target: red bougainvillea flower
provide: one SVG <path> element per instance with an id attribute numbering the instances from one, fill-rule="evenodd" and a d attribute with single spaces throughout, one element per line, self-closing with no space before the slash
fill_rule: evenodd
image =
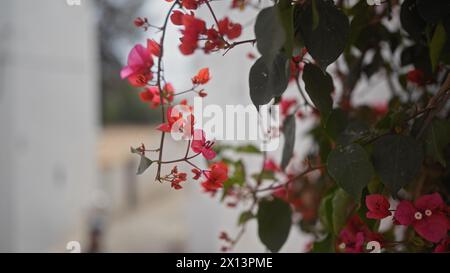
<path id="1" fill-rule="evenodd" d="M 407 75 L 407 80 L 410 82 L 415 84 L 420 87 L 423 86 L 428 85 L 426 84 L 430 83 L 430 79 L 426 77 L 425 73 L 422 70 L 418 69 L 414 69 L 410 71 L 409 71 Z"/>
<path id="2" fill-rule="evenodd" d="M 364 244 L 371 241 L 378 241 L 382 246 L 383 242 L 383 238 L 381 234 L 377 233 L 371 231 L 366 224 L 362 221 L 358 215 L 353 215 L 350 219 L 340 233 L 337 241 L 339 250 L 343 251 L 347 253 L 359 253 L 364 252 Z"/>
<path id="3" fill-rule="evenodd" d="M 282 98 L 279 104 L 280 105 L 281 113 L 284 117 L 285 116 L 289 114 L 289 110 L 293 107 L 297 105 L 297 100 L 294 98 L 290 99 L 286 99 Z"/>
<path id="4" fill-rule="evenodd" d="M 124 67 L 121 71 L 121 78 L 123 79 L 127 78 L 131 85 L 138 87 L 142 87 L 146 85 L 153 77 L 151 72 L 151 68 L 154 63 L 151 52 L 143 46 L 138 44 L 130 52 L 128 58 L 128 65 Z"/>
<path id="5" fill-rule="evenodd" d="M 192 169 L 192 172 L 194 175 L 193 179 L 196 180 L 198 180 L 200 178 L 203 173 L 201 170 L 197 169 Z"/>
<path id="6" fill-rule="evenodd" d="M 436 253 L 449 253 L 450 251 L 450 238 L 449 238 L 442 240 L 442 242 L 438 244 L 435 248 L 433 252 Z"/>
<path id="7" fill-rule="evenodd" d="M 445 204 L 441 197 L 438 193 L 432 193 L 434 194 L 425 195 L 417 199 L 414 204 L 412 202 L 403 200 L 398 205 L 394 215 L 396 222 L 402 225 L 412 225 L 417 233 L 422 237 L 430 242 L 437 243 L 446 237 L 449 225 Z"/>
<path id="8" fill-rule="evenodd" d="M 161 104 L 159 88 L 157 86 L 153 86 L 146 88 L 145 91 L 144 91 L 140 93 L 140 97 L 143 102 L 150 103 L 150 107 L 153 108 L 157 108 Z M 172 102 L 174 97 L 174 90 L 173 86 L 169 83 L 168 83 L 164 86 L 163 91 L 163 100 L 164 104 L 167 104 L 168 102 Z"/>
<path id="9" fill-rule="evenodd" d="M 210 75 L 209 68 L 204 68 L 200 70 L 197 75 L 192 78 L 192 83 L 195 85 L 203 85 L 209 82 L 211 78 Z"/>
<path id="10" fill-rule="evenodd" d="M 205 175 L 208 179 L 200 184 L 203 188 L 205 192 L 212 192 L 214 193 L 219 189 L 223 187 L 223 183 L 228 179 L 228 168 L 226 164 L 222 162 L 221 162 L 213 164 L 210 168 L 209 171 L 205 172 Z"/>
<path id="11" fill-rule="evenodd" d="M 171 21 L 174 25 L 178 25 L 179 26 L 183 25 L 183 18 L 184 14 L 183 12 L 178 10 L 174 10 L 171 15 L 170 18 Z"/>
<path id="12" fill-rule="evenodd" d="M 200 153 L 206 158 L 204 159 L 210 160 L 214 159 L 216 157 L 216 153 L 215 152 L 212 148 L 215 142 L 207 141 L 206 142 L 205 133 L 203 130 L 198 129 L 194 131 L 193 138 L 191 145 L 192 151 L 196 153 Z"/>
<path id="13" fill-rule="evenodd" d="M 179 190 L 183 187 L 179 184 L 186 181 L 187 179 L 187 174 L 182 172 L 178 172 L 178 168 L 175 165 L 170 174 L 163 178 L 163 180 L 168 181 L 171 183 L 171 187 L 175 189 L 175 190 Z"/>
<path id="14" fill-rule="evenodd" d="M 163 132 L 170 133 L 174 124 L 178 122 L 183 119 L 183 116 L 181 112 L 175 111 L 173 107 L 169 107 L 167 111 L 167 122 L 158 126 L 157 129 Z"/>
<path id="15" fill-rule="evenodd" d="M 198 8 L 200 4 L 201 4 L 205 1 L 203 0 L 182 0 L 181 2 L 183 7 L 187 9 L 189 9 L 194 10 Z"/>
<path id="16" fill-rule="evenodd" d="M 218 24 L 219 33 L 223 36 L 227 37 L 231 40 L 238 38 L 241 35 L 242 31 L 242 27 L 240 24 L 231 22 L 228 17 L 225 17 L 225 18 L 219 21 Z"/>
<path id="17" fill-rule="evenodd" d="M 156 41 L 152 39 L 148 39 L 147 42 L 147 47 L 151 54 L 156 57 L 160 57 L 161 52 L 161 48 L 160 44 L 156 42 Z"/>
<path id="18" fill-rule="evenodd" d="M 193 14 L 186 14 L 182 16 L 183 26 L 186 28 L 182 31 L 183 35 L 181 39 L 181 44 L 179 48 L 182 54 L 186 55 L 190 55 L 194 53 L 194 52 L 198 47 L 198 41 L 200 34 L 206 34 L 206 25 L 204 21 L 195 17 Z"/>
<path id="19" fill-rule="evenodd" d="M 264 170 L 269 171 L 276 172 L 280 172 L 281 170 L 277 163 L 273 160 L 274 159 L 269 158 L 264 162 Z"/>
<path id="20" fill-rule="evenodd" d="M 388 200 L 385 196 L 378 194 L 374 194 L 366 196 L 365 202 L 367 207 L 369 211 L 366 213 L 366 217 L 370 219 L 382 219 L 387 217 L 391 215 L 391 214 L 390 210 L 389 212 L 390 204 Z"/>

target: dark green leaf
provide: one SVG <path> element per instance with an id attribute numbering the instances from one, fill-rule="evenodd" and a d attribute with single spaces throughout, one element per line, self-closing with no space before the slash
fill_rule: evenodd
<path id="1" fill-rule="evenodd" d="M 326 122 L 325 128 L 327 133 L 331 139 L 336 140 L 339 135 L 345 130 L 348 124 L 348 117 L 346 112 L 345 112 L 340 109 L 334 109 L 330 114 Z"/>
<path id="2" fill-rule="evenodd" d="M 404 186 L 413 180 L 420 171 L 423 159 L 423 153 L 421 145 L 413 138 L 408 136 L 394 135 L 390 135 L 382 137 L 374 143 L 373 154 L 373 162 L 375 169 L 385 186 L 391 190 L 395 194 Z"/>
<path id="3" fill-rule="evenodd" d="M 447 164 L 443 153 L 444 149 L 450 142 L 450 125 L 449 121 L 445 120 L 434 120 L 427 130 L 426 134 L 425 143 L 425 148 L 426 154 L 438 162 L 443 166 L 446 167 Z"/>
<path id="4" fill-rule="evenodd" d="M 274 6 L 261 10 L 257 17 L 255 24 L 255 28 L 256 44 L 259 51 L 262 55 L 265 63 L 272 63 L 277 55 L 279 53 L 285 42 L 285 32 L 279 18 L 278 8 L 275 6 Z"/>
<path id="5" fill-rule="evenodd" d="M 291 0 L 280 0 L 278 4 L 279 14 L 279 18 L 283 27 L 285 35 L 284 51 L 287 57 L 293 56 L 292 55 L 294 44 L 294 37 L 293 16 L 293 12 L 294 10 L 292 5 L 291 4 Z"/>
<path id="6" fill-rule="evenodd" d="M 286 117 L 286 118 L 283 125 L 283 133 L 285 141 L 284 144 L 281 165 L 282 169 L 285 169 L 289 163 L 293 155 L 295 143 L 296 127 L 296 122 L 295 115 L 290 115 Z"/>
<path id="7" fill-rule="evenodd" d="M 340 147 L 332 151 L 329 155 L 327 161 L 327 168 L 330 175 L 337 183 L 344 190 L 357 200 L 359 200 L 362 189 L 369 183 L 373 176 L 373 169 L 366 152 L 359 144 L 351 144 L 344 147 Z"/>
<path id="8" fill-rule="evenodd" d="M 327 117 L 332 109 L 333 103 L 331 95 L 334 89 L 333 81 L 331 77 L 328 73 L 324 73 L 318 66 L 311 64 L 306 64 L 304 68 L 303 76 L 303 80 L 305 83 L 305 88 L 310 98 L 314 104 L 318 109 L 323 117 Z"/>
<path id="9" fill-rule="evenodd" d="M 335 239 L 333 235 L 332 234 L 328 234 L 324 239 L 320 241 L 314 242 L 313 248 L 311 252 L 314 253 L 334 253 L 335 251 Z"/>
<path id="10" fill-rule="evenodd" d="M 426 21 L 422 20 L 417 10 L 416 0 L 405 0 L 401 6 L 400 18 L 401 24 L 404 30 L 414 39 L 418 40 L 422 37 L 426 27 Z"/>
<path id="11" fill-rule="evenodd" d="M 324 71 L 327 66 L 335 61 L 342 53 L 346 47 L 349 35 L 349 21 L 346 15 L 339 10 L 331 0 L 315 0 L 315 5 L 319 20 L 314 18 L 313 5 L 297 5 L 294 14 L 294 26 L 296 33 L 296 38 L 301 41 L 303 40 L 310 54 L 319 64 Z M 316 19 L 317 26 L 313 28 Z"/>
<path id="12" fill-rule="evenodd" d="M 264 200 L 259 203 L 259 207 L 257 215 L 258 229 L 258 235 L 263 244 L 272 252 L 278 252 L 287 240 L 291 227 L 292 222 L 291 221 L 292 211 L 290 205 L 278 198 L 274 198 L 273 200 Z"/>
<path id="13" fill-rule="evenodd" d="M 269 66 L 266 64 L 263 58 L 259 58 L 252 67 L 250 71 L 249 81 L 250 87 L 250 94 L 253 104 L 259 109 L 260 106 L 268 103 L 275 97 L 281 96 L 286 89 L 287 88 L 290 75 L 289 61 L 282 52 L 276 56 L 274 62 Z"/>

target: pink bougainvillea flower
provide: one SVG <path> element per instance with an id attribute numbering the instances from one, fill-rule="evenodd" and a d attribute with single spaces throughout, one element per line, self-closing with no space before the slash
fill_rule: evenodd
<path id="1" fill-rule="evenodd" d="M 382 219 L 387 217 L 391 215 L 391 214 L 390 210 L 389 212 L 390 204 L 388 200 L 385 196 L 377 194 L 374 194 L 366 196 L 365 202 L 367 207 L 369 211 L 366 213 L 366 217 L 370 219 Z"/>
<path id="2" fill-rule="evenodd" d="M 203 130 L 198 129 L 194 131 L 193 138 L 191 145 L 193 152 L 197 153 L 201 153 L 207 160 L 211 160 L 215 158 L 216 157 L 216 153 L 215 152 L 212 148 L 215 142 L 207 141 L 206 140 L 205 134 Z"/>
<path id="3" fill-rule="evenodd" d="M 154 64 L 154 62 L 150 51 L 142 45 L 138 44 L 130 52 L 128 58 L 128 65 L 124 67 L 121 71 L 121 78 L 123 79 L 127 78 L 131 85 L 138 87 L 142 87 L 146 85 L 153 77 L 151 72 L 151 68 Z"/>
<path id="4" fill-rule="evenodd" d="M 205 172 L 205 175 L 208 179 L 200 184 L 203 188 L 205 192 L 215 192 L 219 189 L 223 187 L 223 183 L 228 179 L 228 168 L 226 164 L 222 162 L 219 162 L 214 164 L 210 167 L 209 171 Z"/>
<path id="5" fill-rule="evenodd" d="M 209 69 L 210 68 L 202 68 L 197 74 L 197 75 L 192 78 L 192 83 L 195 85 L 203 85 L 209 82 L 211 78 L 210 76 Z"/>
<path id="6" fill-rule="evenodd" d="M 397 223 L 408 226 L 412 225 L 417 233 L 422 237 L 427 240 L 434 243 L 438 243 L 447 236 L 447 232 L 449 227 L 447 214 L 446 213 L 446 206 L 440 195 L 437 193 L 432 193 L 434 194 L 425 195 L 417 199 L 414 204 L 412 202 L 404 200 L 398 204 L 394 217 Z"/>
<path id="7" fill-rule="evenodd" d="M 340 250 L 349 253 L 359 253 L 364 252 L 364 244 L 371 241 L 376 241 L 383 245 L 383 238 L 381 234 L 377 233 L 371 231 L 368 227 L 361 219 L 358 215 L 353 215 L 349 220 L 346 225 L 341 231 L 338 237 L 337 243 Z"/>

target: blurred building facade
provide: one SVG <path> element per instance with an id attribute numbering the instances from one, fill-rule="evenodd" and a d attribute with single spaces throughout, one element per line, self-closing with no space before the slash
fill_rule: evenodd
<path id="1" fill-rule="evenodd" d="M 66 243 L 80 228 L 85 210 L 88 206 L 90 189 L 96 179 L 95 143 L 98 127 L 98 86 L 96 33 L 93 18 L 93 10 L 90 1 L 82 1 L 80 6 L 70 6 L 67 1 L 43 0 L 8 0 L 1 3 L 0 16 L 0 118 L 0 251 L 4 252 L 65 251 Z"/>

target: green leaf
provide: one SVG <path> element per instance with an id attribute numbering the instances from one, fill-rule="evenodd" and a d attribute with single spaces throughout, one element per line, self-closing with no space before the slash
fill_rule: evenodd
<path id="1" fill-rule="evenodd" d="M 284 51 L 287 57 L 291 57 L 293 52 L 294 42 L 294 37 L 293 16 L 293 12 L 294 10 L 292 5 L 291 4 L 291 0 L 280 0 L 278 4 L 279 14 L 279 20 L 280 20 L 284 30 L 285 36 Z"/>
<path id="2" fill-rule="evenodd" d="M 238 220 L 238 225 L 240 226 L 244 224 L 250 220 L 256 217 L 251 211 L 245 211 L 241 213 Z"/>
<path id="3" fill-rule="evenodd" d="M 297 5 L 294 12 L 294 28 L 296 32 L 296 40 L 303 41 L 309 53 L 319 64 L 324 71 L 327 66 L 335 61 L 342 53 L 346 47 L 349 36 L 349 21 L 346 15 L 336 7 L 333 1 L 329 0 L 315 0 L 314 3 L 318 14 L 314 16 L 313 5 Z M 319 17 L 318 23 L 316 18 L 314 17 Z M 316 27 L 313 26 L 317 23 Z"/>
<path id="4" fill-rule="evenodd" d="M 348 217 L 351 211 L 351 205 L 353 201 L 351 196 L 342 189 L 338 189 L 334 194 L 332 200 L 332 223 L 334 234 L 338 234 L 347 222 Z"/>
<path id="5" fill-rule="evenodd" d="M 446 41 L 446 32 L 442 23 L 441 23 L 437 25 L 437 26 L 429 46 L 430 50 L 430 57 L 433 71 L 434 71 L 439 63 L 439 60 Z"/>
<path id="6" fill-rule="evenodd" d="M 249 80 L 250 88 L 250 96 L 253 103 L 257 108 L 270 102 L 273 98 L 281 96 L 287 88 L 290 76 L 289 61 L 283 53 L 279 53 L 271 64 L 267 65 L 262 57 L 257 60 L 250 70 Z"/>
<path id="7" fill-rule="evenodd" d="M 335 239 L 333 235 L 332 234 L 328 234 L 323 240 L 314 242 L 312 251 L 310 252 L 315 253 L 334 253 L 335 251 Z"/>
<path id="8" fill-rule="evenodd" d="M 140 175 L 144 173 L 153 163 L 153 161 L 148 158 L 139 151 L 138 149 L 131 147 L 131 153 L 138 154 L 140 157 L 140 161 L 137 172 L 137 175 Z"/>
<path id="9" fill-rule="evenodd" d="M 320 18 L 317 8 L 316 0 L 312 0 L 312 17 L 313 19 L 312 30 L 314 30 L 318 27 Z"/>
<path id="10" fill-rule="evenodd" d="M 264 170 L 264 171 L 260 173 L 256 173 L 252 175 L 252 178 L 255 180 L 261 179 L 262 180 L 275 180 L 275 176 L 273 171 Z"/>
<path id="11" fill-rule="evenodd" d="M 260 202 L 257 214 L 258 230 L 258 234 L 261 241 L 271 252 L 278 252 L 287 240 L 292 224 L 292 211 L 290 205 L 278 198 L 275 198 L 271 200 L 265 199 Z"/>
<path id="12" fill-rule="evenodd" d="M 363 188 L 368 185 L 373 176 L 373 169 L 366 152 L 359 144 L 351 144 L 344 147 L 340 147 L 332 151 L 329 155 L 327 161 L 327 168 L 330 175 L 336 182 L 339 186 L 352 196 L 355 200 L 359 200 Z"/>
<path id="13" fill-rule="evenodd" d="M 323 117 L 327 117 L 331 111 L 333 103 L 331 95 L 334 89 L 333 81 L 331 77 L 328 73 L 324 73 L 318 66 L 311 64 L 306 64 L 304 68 L 303 76 L 303 80 L 305 83 L 305 88 L 310 98 L 322 115 Z"/>
<path id="14" fill-rule="evenodd" d="M 278 8 L 276 6 L 272 6 L 264 9 L 260 11 L 256 19 L 254 31 L 255 31 L 256 43 L 257 48 L 263 57 L 265 63 L 272 63 L 276 57 L 279 53 L 285 42 L 286 38 L 285 32 L 279 18 Z"/>
<path id="15" fill-rule="evenodd" d="M 283 133 L 285 140 L 283 150 L 281 165 L 282 169 L 285 169 L 288 165 L 293 155 L 294 151 L 295 142 L 296 128 L 296 122 L 295 115 L 290 115 L 286 117 L 286 118 L 283 125 Z"/>
<path id="16" fill-rule="evenodd" d="M 330 114 L 326 122 L 325 129 L 329 137 L 334 140 L 337 140 L 337 137 L 345 130 L 347 126 L 349 121 L 347 113 L 343 111 L 340 109 L 334 109 Z"/>
<path id="17" fill-rule="evenodd" d="M 390 135 L 379 138 L 374 144 L 372 159 L 376 171 L 385 186 L 391 190 L 395 194 L 404 186 L 413 180 L 420 171 L 423 159 L 423 153 L 421 145 L 413 138 L 408 136 L 394 135 Z"/>
<path id="18" fill-rule="evenodd" d="M 246 173 L 245 166 L 242 160 L 238 160 L 238 161 L 231 163 L 234 167 L 234 172 L 232 176 L 227 180 L 224 182 L 223 187 L 223 192 L 221 200 L 222 201 L 224 200 L 227 194 L 228 190 L 234 186 L 243 186 L 245 183 L 246 177 Z"/>
<path id="19" fill-rule="evenodd" d="M 447 165 L 443 152 L 445 147 L 450 143 L 450 122 L 447 120 L 434 120 L 427 130 L 425 140 L 425 148 L 426 154 L 438 162 L 443 166 L 446 167 Z"/>
<path id="20" fill-rule="evenodd" d="M 325 229 L 331 233 L 333 233 L 332 215 L 333 211 L 333 204 L 332 202 L 334 194 L 334 191 L 322 198 L 322 199 L 319 206 L 319 217 L 320 221 Z"/>

